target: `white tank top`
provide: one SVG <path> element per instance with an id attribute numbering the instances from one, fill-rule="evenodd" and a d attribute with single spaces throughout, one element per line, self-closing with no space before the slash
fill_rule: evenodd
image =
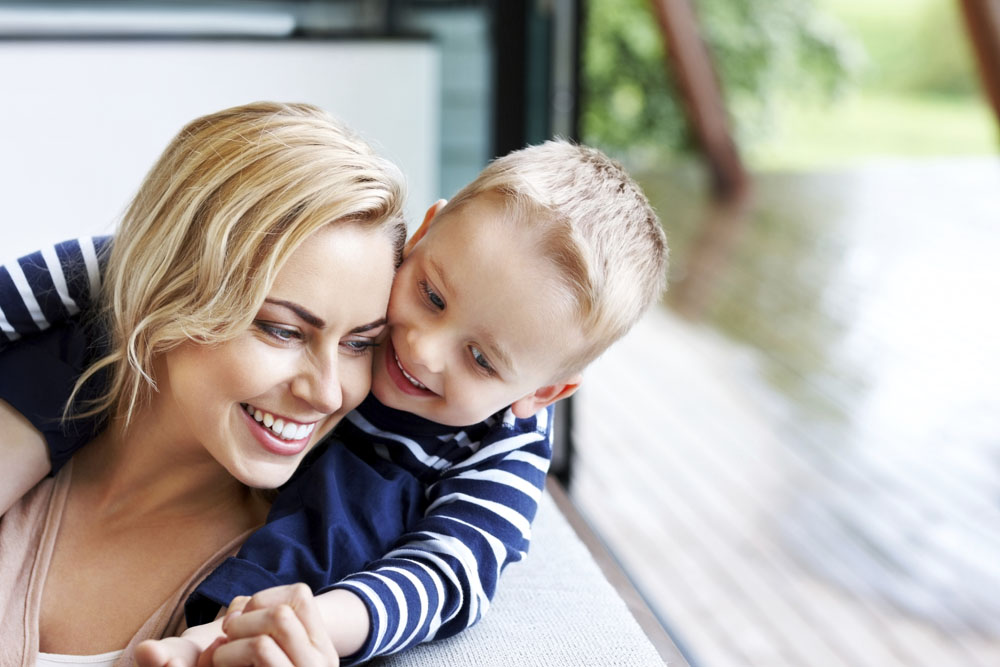
<path id="1" fill-rule="evenodd" d="M 70 655 L 43 653 L 39 653 L 36 662 L 36 667 L 113 667 L 115 661 L 124 653 L 124 649 L 105 653 L 93 655 Z"/>

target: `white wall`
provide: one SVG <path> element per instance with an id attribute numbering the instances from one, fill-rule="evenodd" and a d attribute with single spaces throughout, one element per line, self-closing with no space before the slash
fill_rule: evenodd
<path id="1" fill-rule="evenodd" d="M 51 242 L 110 231 L 153 161 L 183 124 L 197 116 L 230 106 L 260 99 L 309 102 L 321 106 L 347 122 L 401 168 L 408 181 L 407 216 L 412 228 L 438 192 L 439 98 L 438 54 L 433 44 L 420 41 L 56 41 L 0 41 L 0 261 L 6 261 Z"/>

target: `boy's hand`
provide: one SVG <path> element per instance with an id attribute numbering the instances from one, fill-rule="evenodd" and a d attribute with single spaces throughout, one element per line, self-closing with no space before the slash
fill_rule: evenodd
<path id="1" fill-rule="evenodd" d="M 210 648 L 206 653 L 211 653 L 212 664 L 216 667 L 243 666 L 266 667 L 338 667 L 339 657 L 326 630 L 318 604 L 310 589 L 304 583 L 277 587 L 260 592 L 251 597 L 238 597 L 232 601 L 223 622 L 226 641 Z"/>

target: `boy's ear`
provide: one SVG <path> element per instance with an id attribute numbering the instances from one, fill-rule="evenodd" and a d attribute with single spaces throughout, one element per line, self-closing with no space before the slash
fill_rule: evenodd
<path id="1" fill-rule="evenodd" d="M 437 214 L 447 203 L 447 199 L 439 199 L 429 207 L 421 224 L 405 244 L 403 253 L 404 257 L 408 255 L 414 246 L 423 238 Z"/>
<path id="2" fill-rule="evenodd" d="M 576 374 L 564 382 L 545 386 L 514 402 L 511 407 L 515 416 L 522 419 L 529 418 L 540 410 L 575 393 L 583 379 L 581 374 Z"/>

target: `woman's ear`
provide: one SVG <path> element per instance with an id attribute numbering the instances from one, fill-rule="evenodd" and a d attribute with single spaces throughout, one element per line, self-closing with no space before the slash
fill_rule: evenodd
<path id="1" fill-rule="evenodd" d="M 575 393 L 582 381 L 582 374 L 577 374 L 563 382 L 545 386 L 514 402 L 511 406 L 512 411 L 516 417 L 522 419 L 529 418 L 540 410 L 557 401 L 568 397 Z"/>
<path id="2" fill-rule="evenodd" d="M 437 214 L 447 203 L 447 199 L 439 199 L 429 207 L 421 224 L 413 234 L 407 241 L 404 247 L 403 256 L 406 257 L 417 243 L 423 238 Z"/>

